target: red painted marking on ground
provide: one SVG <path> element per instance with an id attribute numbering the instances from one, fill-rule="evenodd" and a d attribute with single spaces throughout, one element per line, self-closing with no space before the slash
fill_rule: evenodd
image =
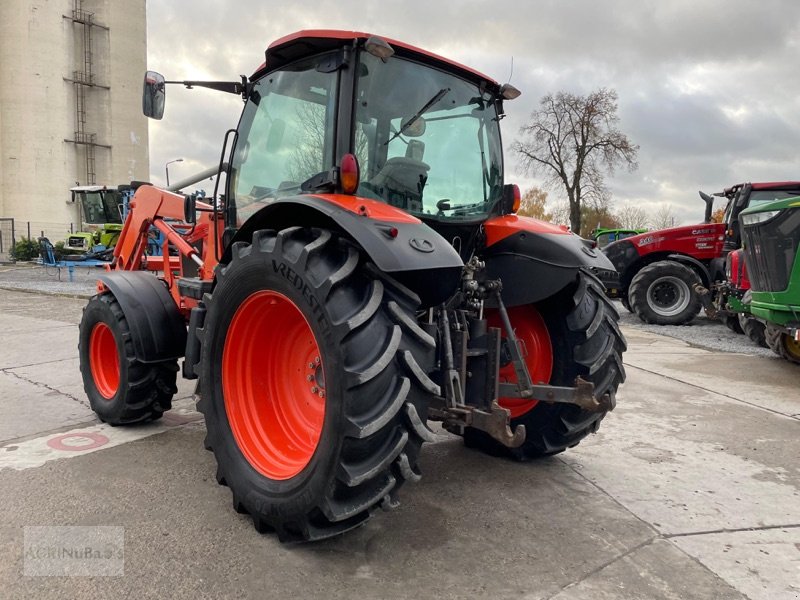
<path id="1" fill-rule="evenodd" d="M 109 438 L 102 434 L 91 432 L 73 432 L 65 434 L 49 439 L 46 443 L 48 446 L 56 450 L 67 451 L 83 451 L 97 448 L 109 443 Z"/>

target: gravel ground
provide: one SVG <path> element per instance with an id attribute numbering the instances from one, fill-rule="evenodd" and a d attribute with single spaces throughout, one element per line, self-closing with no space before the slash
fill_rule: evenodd
<path id="1" fill-rule="evenodd" d="M 678 339 L 698 347 L 720 351 L 753 355 L 771 358 L 778 358 L 771 350 L 757 346 L 747 336 L 730 331 L 725 324 L 720 321 L 708 319 L 702 312 L 692 321 L 688 325 L 674 326 L 667 325 L 663 326 L 645 324 L 636 316 L 624 308 L 620 302 L 614 301 L 621 316 L 620 323 L 625 326 L 671 337 Z"/>
<path id="2" fill-rule="evenodd" d="M 70 279 L 70 274 L 67 268 L 57 268 L 31 264 L 0 265 L 0 288 L 88 298 L 95 293 L 95 285 L 99 267 L 74 266 Z"/>

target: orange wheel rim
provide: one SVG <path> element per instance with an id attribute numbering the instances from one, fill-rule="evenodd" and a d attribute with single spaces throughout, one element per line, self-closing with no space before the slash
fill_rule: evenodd
<path id="1" fill-rule="evenodd" d="M 120 374 L 120 366 L 119 355 L 113 333 L 106 323 L 99 322 L 92 329 L 89 342 L 89 358 L 91 374 L 96 388 L 103 398 L 110 400 L 115 396 L 119 388 Z"/>
<path id="2" fill-rule="evenodd" d="M 552 375 L 553 361 L 553 353 L 549 333 L 543 319 L 535 307 L 528 305 L 508 308 L 509 319 L 517 337 L 522 342 L 521 350 L 533 384 L 548 384 Z M 497 402 L 503 407 L 510 410 L 512 418 L 520 417 L 535 407 L 539 401 L 517 398 L 500 397 Z M 512 362 L 500 367 L 499 378 L 501 383 L 515 383 L 518 381 Z M 503 339 L 507 339 L 497 310 L 493 309 L 485 312 L 489 327 L 497 327 L 501 329 Z"/>
<path id="3" fill-rule="evenodd" d="M 306 318 L 295 304 L 284 295 L 273 291 L 260 291 L 252 294 L 239 306 L 232 319 L 226 336 L 222 362 L 222 384 L 226 414 L 237 445 L 252 467 L 266 477 L 276 480 L 288 479 L 300 473 L 311 461 L 320 440 L 325 416 L 325 381 L 319 346 Z"/>

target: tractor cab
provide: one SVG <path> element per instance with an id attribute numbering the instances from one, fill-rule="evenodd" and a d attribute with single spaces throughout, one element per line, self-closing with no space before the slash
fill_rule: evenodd
<path id="1" fill-rule="evenodd" d="M 66 247 L 72 250 L 87 252 L 99 247 L 105 249 L 113 246 L 122 229 L 122 201 L 123 192 L 116 187 L 111 187 L 96 185 L 77 186 L 70 189 L 72 202 L 77 208 L 77 219 L 79 224 L 79 231 L 70 234 L 66 241 Z"/>
<path id="2" fill-rule="evenodd" d="M 747 208 L 800 195 L 800 181 L 786 181 L 784 182 L 743 183 L 732 186 L 714 194 L 714 196 L 727 198 L 727 203 L 723 218 L 726 228 L 723 249 L 724 254 L 741 247 L 742 235 L 739 214 Z M 701 194 L 709 207 L 707 195 Z M 706 222 L 709 222 L 710 213 L 707 208 L 707 215 Z"/>
<path id="3" fill-rule="evenodd" d="M 468 237 L 498 205 L 503 195 L 503 162 L 499 122 L 503 115 L 503 101 L 519 93 L 467 68 L 427 54 L 400 43 L 369 38 L 363 46 L 351 47 L 348 39 L 289 37 L 270 46 L 265 66 L 252 77 L 246 91 L 247 102 L 239 124 L 227 193 L 229 229 L 235 229 L 266 205 L 285 197 L 334 191 L 381 202 L 415 216 L 438 230 L 450 229 Z M 308 57 L 274 69 L 290 56 L 302 50 Z"/>
<path id="4" fill-rule="evenodd" d="M 79 221 L 83 227 L 96 226 L 111 223 L 122 224 L 122 218 L 120 207 L 120 192 L 115 188 L 109 188 L 105 186 L 93 185 L 91 186 L 78 186 L 70 189 L 73 203 L 78 207 L 79 215 Z"/>

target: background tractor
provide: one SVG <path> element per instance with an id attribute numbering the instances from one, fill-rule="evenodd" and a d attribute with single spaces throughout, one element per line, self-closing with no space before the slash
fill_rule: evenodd
<path id="1" fill-rule="evenodd" d="M 744 249 L 732 250 L 726 257 L 725 280 L 717 284 L 712 306 L 706 308 L 707 313 L 714 315 L 724 314 L 726 325 L 735 332 L 744 334 L 754 343 L 763 347 L 767 347 L 765 336 L 765 324 L 751 314 L 751 285 L 744 255 Z"/>
<path id="2" fill-rule="evenodd" d="M 720 317 L 734 329 L 739 329 L 738 315 L 718 310 L 718 286 L 725 281 L 725 269 L 728 253 L 741 247 L 740 214 L 745 208 L 800 194 L 800 181 L 780 182 L 738 184 L 713 195 L 726 198 L 727 203 L 722 223 L 710 223 L 714 197 L 700 192 L 706 206 L 704 223 L 648 232 L 609 244 L 602 250 L 615 266 L 619 274 L 619 286 L 616 291 L 624 306 L 646 323 L 678 325 L 690 322 L 704 305 L 711 316 Z"/>
<path id="3" fill-rule="evenodd" d="M 419 480 L 418 457 L 423 442 L 436 439 L 426 422 L 436 419 L 472 447 L 522 460 L 561 452 L 597 429 L 625 376 L 621 356 L 626 346 L 613 308 L 598 278 L 614 271 L 610 262 L 588 242 L 557 226 L 514 215 L 520 201 L 519 188 L 504 183 L 500 127 L 504 103 L 520 93 L 469 68 L 400 42 L 351 31 L 308 31 L 290 35 L 269 45 L 265 61 L 251 77 L 229 82 L 168 82 L 155 71 L 146 74 L 142 106 L 149 117 L 162 117 L 167 82 L 239 93 L 246 102 L 237 128 L 226 135 L 216 181 L 225 180 L 224 195 L 215 190 L 209 202 L 144 185 L 137 189 L 116 248 L 113 269 L 100 277 L 99 291 L 86 306 L 80 329 L 81 371 L 91 406 L 103 421 L 120 425 L 158 418 L 170 408 L 181 357 L 183 377 L 199 380 L 197 393 L 207 429 L 206 446 L 216 455 L 218 483 L 230 486 L 235 510 L 251 515 L 257 531 L 276 531 L 281 540 L 315 540 L 335 535 L 362 524 L 376 507 L 392 508 L 403 483 Z M 167 238 L 162 257 L 145 255 L 147 231 L 154 226 Z"/>
<path id="4" fill-rule="evenodd" d="M 598 247 L 603 248 L 612 242 L 628 238 L 649 231 L 645 228 L 639 229 L 613 228 L 602 228 L 598 227 L 591 232 L 590 238 L 597 242 Z"/>
<path id="5" fill-rule="evenodd" d="M 744 233 L 744 250 L 751 281 L 751 296 L 750 309 L 752 314 L 766 323 L 766 342 L 777 355 L 800 365 L 800 196 L 752 207 L 741 214 Z"/>
<path id="6" fill-rule="evenodd" d="M 123 215 L 123 206 L 134 193 L 129 186 L 110 187 L 106 186 L 93 185 L 89 186 L 79 186 L 71 188 L 71 200 L 77 208 L 80 231 L 69 234 L 64 247 L 69 250 L 84 252 L 89 252 L 111 248 L 116 244 L 122 229 Z"/>

